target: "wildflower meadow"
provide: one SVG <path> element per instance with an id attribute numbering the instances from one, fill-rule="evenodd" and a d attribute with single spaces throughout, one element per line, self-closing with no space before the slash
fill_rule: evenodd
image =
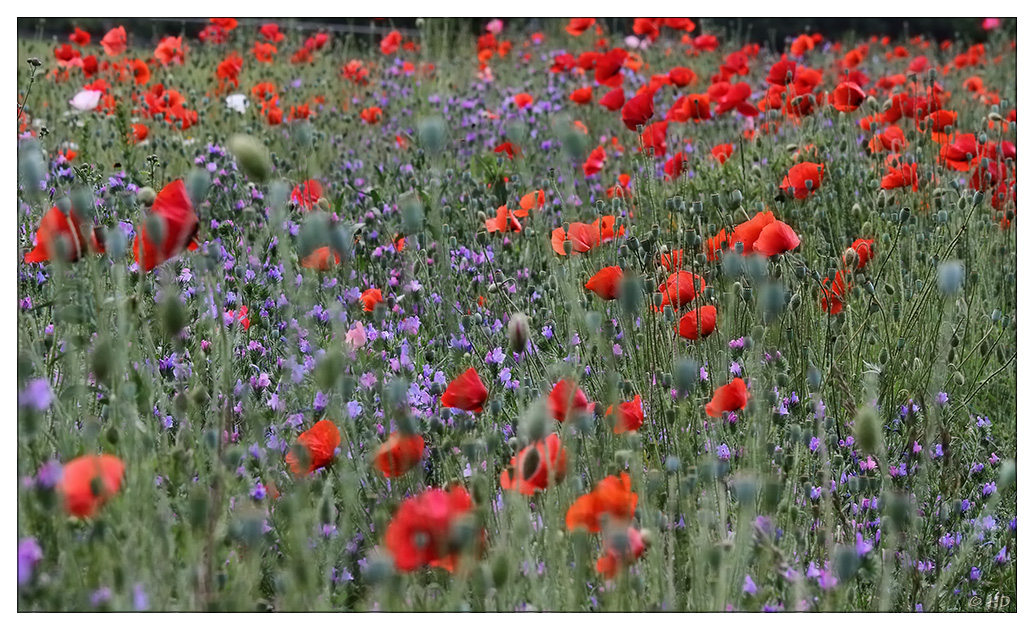
<path id="1" fill-rule="evenodd" d="M 125 20 L 18 22 L 17 599 L 19 611 L 924 612 L 1017 611 L 1017 103 L 1016 19 L 958 18 L 974 27 L 948 38 L 901 27 L 881 33 L 801 29 L 783 40 L 699 18 L 354 20 L 352 29 L 284 19 L 211 18 L 194 22 Z"/>

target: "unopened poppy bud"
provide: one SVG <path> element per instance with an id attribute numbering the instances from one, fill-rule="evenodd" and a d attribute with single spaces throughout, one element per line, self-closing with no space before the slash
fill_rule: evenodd
<path id="1" fill-rule="evenodd" d="M 235 158 L 237 164 L 249 179 L 259 183 L 265 183 L 272 174 L 272 166 L 269 152 L 265 145 L 254 137 L 243 134 L 237 134 L 230 139 L 229 147 Z"/>
<path id="2" fill-rule="evenodd" d="M 523 313 L 517 313 L 512 315 L 508 324 L 508 337 L 511 348 L 514 352 L 525 352 L 530 335 L 530 329 L 527 316 Z"/>
<path id="3" fill-rule="evenodd" d="M 211 178 L 209 174 L 206 170 L 198 169 L 193 169 L 187 177 L 186 187 L 188 195 L 195 207 L 199 206 L 206 196 L 211 184 Z"/>
<path id="4" fill-rule="evenodd" d="M 850 270 L 854 270 L 857 268 L 859 261 L 859 256 L 857 250 L 849 246 L 845 251 L 843 255 L 843 259 L 845 263 L 846 268 Z"/>
<path id="5" fill-rule="evenodd" d="M 563 242 L 563 249 L 566 255 L 571 255 L 573 251 L 573 245 L 571 241 L 567 240 Z"/>
<path id="6" fill-rule="evenodd" d="M 28 64 L 34 68 L 38 68 L 42 65 L 40 60 L 36 57 L 32 57 L 27 60 Z"/>
<path id="7" fill-rule="evenodd" d="M 868 454 L 873 454 L 877 453 L 882 441 L 880 420 L 877 415 L 876 411 L 869 407 L 864 407 L 858 413 L 855 419 L 854 426 L 854 432 L 857 443 L 864 452 Z"/>

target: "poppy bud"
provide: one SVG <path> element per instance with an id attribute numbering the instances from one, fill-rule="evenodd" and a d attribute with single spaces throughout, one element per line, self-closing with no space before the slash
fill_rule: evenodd
<path id="1" fill-rule="evenodd" d="M 869 407 L 865 407 L 858 412 L 854 422 L 854 431 L 856 440 L 862 451 L 868 454 L 875 454 L 881 445 L 882 440 L 880 419 L 878 417 L 876 411 Z"/>
<path id="2" fill-rule="evenodd" d="M 508 337 L 511 348 L 514 352 L 523 352 L 526 350 L 530 334 L 528 319 L 525 314 L 520 312 L 511 316 L 508 326 Z"/>
<path id="3" fill-rule="evenodd" d="M 168 297 L 164 302 L 161 309 L 161 320 L 166 332 L 170 337 L 174 337 L 180 333 L 186 325 L 187 321 L 187 315 L 183 305 L 177 295 L 173 294 Z"/>
<path id="4" fill-rule="evenodd" d="M 237 134 L 230 139 L 229 147 L 235 158 L 236 162 L 248 178 L 259 183 L 265 183 L 271 175 L 272 169 L 269 152 L 265 145 L 254 137 L 243 134 Z"/>

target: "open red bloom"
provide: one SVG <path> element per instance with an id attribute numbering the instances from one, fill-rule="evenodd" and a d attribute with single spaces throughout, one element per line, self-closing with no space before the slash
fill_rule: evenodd
<path id="1" fill-rule="evenodd" d="M 598 572 L 608 579 L 613 579 L 623 567 L 630 565 L 640 558 L 646 550 L 646 544 L 639 530 L 630 526 L 617 529 L 624 537 L 627 542 L 620 547 L 613 544 L 615 537 L 605 537 L 605 554 L 597 560 L 596 568 Z"/>
<path id="2" fill-rule="evenodd" d="M 624 104 L 622 111 L 622 120 L 628 129 L 636 131 L 637 127 L 644 124 L 654 115 L 653 96 L 653 92 L 645 92 L 635 96 Z"/>
<path id="3" fill-rule="evenodd" d="M 527 93 L 519 93 L 514 96 L 514 102 L 515 106 L 519 109 L 524 109 L 530 106 L 534 103 L 534 97 Z"/>
<path id="4" fill-rule="evenodd" d="M 712 156 L 722 164 L 724 164 L 726 160 L 730 158 L 734 150 L 734 146 L 728 142 L 723 144 L 719 144 L 712 148 L 711 152 Z"/>
<path id="5" fill-rule="evenodd" d="M 454 523 L 465 517 L 473 508 L 471 497 L 463 487 L 456 486 L 448 491 L 435 488 L 427 489 L 419 495 L 405 499 L 399 507 L 386 531 L 385 544 L 393 557 L 397 569 L 403 572 L 410 572 L 427 565 L 444 568 L 450 571 L 454 568 L 459 556 L 453 530 Z M 477 538 L 484 539 L 484 531 Z"/>
<path id="6" fill-rule="evenodd" d="M 396 30 L 394 30 L 389 33 L 381 40 L 380 45 L 381 52 L 385 55 L 390 55 L 395 53 L 398 49 L 402 41 L 402 36 L 400 32 Z"/>
<path id="7" fill-rule="evenodd" d="M 376 288 L 371 288 L 364 291 L 361 295 L 361 300 L 364 306 L 364 311 L 369 312 L 374 311 L 375 306 L 383 302 L 381 290 Z"/>
<path id="8" fill-rule="evenodd" d="M 78 260 L 87 246 L 87 242 L 81 231 L 79 218 L 73 209 L 67 216 L 56 206 L 50 209 L 43 217 L 36 234 L 36 247 L 25 255 L 24 262 L 29 263 L 36 263 L 48 261 L 60 251 L 66 252 L 65 262 L 74 262 Z M 57 245 L 60 239 L 61 245 Z"/>
<path id="9" fill-rule="evenodd" d="M 686 162 L 683 152 L 678 152 L 667 161 L 664 166 L 664 170 L 667 180 L 674 180 L 679 178 L 685 170 Z"/>
<path id="10" fill-rule="evenodd" d="M 589 86 L 576 89 L 570 94 L 569 99 L 573 102 L 582 105 L 588 104 L 592 99 L 592 87 Z"/>
<path id="11" fill-rule="evenodd" d="M 586 290 L 591 291 L 604 300 L 614 300 L 618 298 L 621 280 L 624 277 L 620 266 L 610 266 L 602 269 L 591 277 L 585 285 Z"/>
<path id="12" fill-rule="evenodd" d="M 710 98 L 705 94 L 691 94 L 680 97 L 672 106 L 667 114 L 667 118 L 676 122 L 685 122 L 692 119 L 696 122 L 711 119 L 710 104 Z"/>
<path id="13" fill-rule="evenodd" d="M 69 41 L 70 41 L 81 47 L 87 46 L 91 41 L 91 37 L 89 33 L 75 26 L 73 34 L 69 35 Z"/>
<path id="14" fill-rule="evenodd" d="M 476 370 L 472 367 L 452 381 L 447 387 L 441 398 L 441 402 L 444 407 L 459 409 L 471 412 L 480 413 L 488 397 L 488 392 Z"/>
<path id="15" fill-rule="evenodd" d="M 624 89 L 620 88 L 615 88 L 606 93 L 598 102 L 610 111 L 616 111 L 622 108 L 625 102 Z"/>
<path id="16" fill-rule="evenodd" d="M 262 37 L 271 42 L 278 43 L 284 39 L 284 34 L 280 32 L 279 26 L 275 23 L 268 23 L 261 26 L 259 30 Z"/>
<path id="17" fill-rule="evenodd" d="M 824 165 L 810 162 L 802 162 L 792 167 L 781 184 L 780 188 L 787 192 L 792 186 L 794 199 L 803 199 L 816 192 L 821 185 L 824 173 Z"/>
<path id="18" fill-rule="evenodd" d="M 852 112 L 856 110 L 866 98 L 866 94 L 858 84 L 846 81 L 841 83 L 835 88 L 831 94 L 831 103 L 836 110 L 843 112 Z"/>
<path id="19" fill-rule="evenodd" d="M 671 303 L 674 309 L 678 309 L 694 300 L 697 295 L 705 286 L 704 278 L 686 271 L 680 271 L 671 275 L 658 289 L 663 295 L 661 308 Z"/>
<path id="20" fill-rule="evenodd" d="M 572 531 L 582 526 L 592 533 L 600 532 L 602 523 L 605 518 L 621 521 L 631 520 L 635 511 L 638 495 L 632 491 L 631 478 L 627 473 L 621 472 L 619 476 L 609 476 L 597 484 L 593 491 L 579 497 L 569 509 L 566 515 L 566 527 Z"/>
<path id="21" fill-rule="evenodd" d="M 668 75 L 667 75 L 672 84 L 678 87 L 684 87 L 688 85 L 696 79 L 696 74 L 688 68 L 682 67 L 675 67 L 669 71 Z"/>
<path id="22" fill-rule="evenodd" d="M 184 60 L 184 50 L 182 41 L 182 37 L 173 37 L 169 36 L 162 39 L 159 43 L 154 52 L 154 56 L 165 66 L 172 64 L 182 65 Z"/>
<path id="23" fill-rule="evenodd" d="M 66 512 L 75 517 L 86 518 L 94 515 L 107 500 L 119 491 L 125 468 L 124 463 L 118 458 L 111 455 L 104 454 L 83 456 L 73 459 L 62 467 L 62 477 L 57 487 L 58 491 L 64 498 Z"/>
<path id="24" fill-rule="evenodd" d="M 763 227 L 752 247 L 754 251 L 768 257 L 792 250 L 800 244 L 800 239 L 791 227 L 782 221 L 777 220 Z"/>
<path id="25" fill-rule="evenodd" d="M 838 270 L 832 283 L 827 277 L 823 279 L 821 291 L 821 308 L 826 312 L 832 315 L 840 313 L 843 309 L 843 301 L 846 296 L 848 287 L 840 270 Z"/>
<path id="26" fill-rule="evenodd" d="M 286 455 L 285 460 L 295 475 L 301 477 L 331 464 L 335 457 L 335 451 L 340 444 L 340 432 L 333 422 L 327 419 L 323 419 L 315 424 L 308 430 L 299 435 L 297 442 L 298 447 L 294 448 Z M 298 461 L 301 454 L 303 461 Z"/>
<path id="27" fill-rule="evenodd" d="M 332 251 L 330 247 L 324 246 L 315 250 L 301 260 L 302 267 L 322 271 L 330 270 L 332 258 Z M 340 256 L 337 252 L 333 252 L 333 264 L 340 264 Z"/>
<path id="28" fill-rule="evenodd" d="M 505 153 L 512 160 L 516 155 L 520 155 L 521 151 L 517 146 L 513 145 L 510 141 L 506 141 L 494 148 L 494 153 Z"/>
<path id="29" fill-rule="evenodd" d="M 191 203 L 182 180 L 177 180 L 165 186 L 157 195 L 147 216 L 158 218 L 162 226 L 160 235 L 149 235 L 148 226 L 152 219 L 146 219 L 139 228 L 133 247 L 135 261 L 147 272 L 187 250 L 196 250 L 198 246 L 196 239 L 200 223 Z"/>
<path id="30" fill-rule="evenodd" d="M 380 121 L 383 113 L 380 107 L 372 106 L 361 111 L 360 116 L 362 120 L 368 124 L 373 125 L 378 124 Z"/>
<path id="31" fill-rule="evenodd" d="M 767 77 L 767 82 L 772 85 L 785 86 L 789 83 L 793 83 L 797 72 L 797 62 L 784 59 L 773 64 Z"/>
<path id="32" fill-rule="evenodd" d="M 423 457 L 425 442 L 422 436 L 418 434 L 405 435 L 398 432 L 393 432 L 387 441 L 380 446 L 375 455 L 374 464 L 387 478 L 396 478 L 402 476 L 420 462 Z"/>
<path id="33" fill-rule="evenodd" d="M 638 393 L 632 401 L 623 402 L 619 404 L 613 432 L 619 434 L 627 432 L 636 431 L 642 426 L 644 419 L 641 397 Z M 609 406 L 604 414 L 610 416 L 613 412 L 613 406 Z"/>
<path id="34" fill-rule="evenodd" d="M 595 18 L 572 18 L 569 22 L 565 29 L 569 34 L 576 37 L 580 36 L 588 29 L 595 25 L 596 21 Z"/>
<path id="35" fill-rule="evenodd" d="M 508 490 L 516 488 L 520 494 L 532 495 L 539 490 L 543 490 L 564 477 L 567 469 L 567 454 L 561 445 L 560 437 L 556 434 L 551 434 L 544 439 L 527 446 L 511 459 L 509 466 L 501 474 L 501 488 Z"/>
<path id="36" fill-rule="evenodd" d="M 735 109 L 744 116 L 753 117 L 760 115 L 758 109 L 746 100 L 751 97 L 751 88 L 749 84 L 743 82 L 739 82 L 734 84 L 730 84 L 721 94 L 713 94 L 710 88 L 708 93 L 709 97 L 717 100 L 716 114 L 722 114 Z"/>
<path id="37" fill-rule="evenodd" d="M 660 157 L 667 154 L 666 137 L 668 125 L 668 121 L 657 121 L 647 126 L 639 138 L 642 145 L 642 150 L 649 155 L 653 152 L 653 156 Z"/>
<path id="38" fill-rule="evenodd" d="M 762 231 L 769 225 L 775 222 L 775 217 L 772 212 L 767 211 L 765 212 L 759 212 L 753 217 L 746 222 L 741 223 L 735 227 L 733 233 L 730 235 L 728 244 L 730 248 L 734 248 L 738 242 L 743 244 L 743 253 L 748 254 L 754 251 L 754 245 Z"/>
<path id="39" fill-rule="evenodd" d="M 623 80 L 623 76 L 620 72 L 629 54 L 623 49 L 619 48 L 615 48 L 602 55 L 597 59 L 594 71 L 594 78 L 601 85 L 616 88 L 622 84 Z"/>
<path id="40" fill-rule="evenodd" d="M 917 173 L 918 165 L 915 163 L 908 165 L 902 165 L 898 167 L 889 167 L 888 171 L 881 180 L 881 189 L 890 190 L 898 188 L 911 187 L 914 192 L 918 191 L 919 186 L 918 171 Z"/>
<path id="41" fill-rule="evenodd" d="M 717 320 L 717 311 L 715 306 L 710 305 L 706 305 L 697 309 L 689 311 L 681 317 L 676 328 L 676 332 L 683 338 L 695 341 L 708 336 L 714 332 Z"/>
<path id="42" fill-rule="evenodd" d="M 732 412 L 743 408 L 747 404 L 748 396 L 746 385 L 743 379 L 738 377 L 734 379 L 728 384 L 716 389 L 711 400 L 706 406 L 706 413 L 712 417 L 720 417 L 723 412 Z"/>
<path id="43" fill-rule="evenodd" d="M 569 419 L 570 412 L 582 410 L 587 411 L 592 410 L 593 404 L 589 402 L 584 392 L 580 389 L 576 388 L 574 383 L 568 379 L 562 379 L 556 383 L 548 397 L 548 407 L 553 418 L 562 423 Z"/>
<path id="44" fill-rule="evenodd" d="M 114 57 L 123 53 L 126 48 L 126 32 L 124 27 L 120 26 L 109 31 L 101 41 L 102 46 L 108 56 Z"/>
<path id="45" fill-rule="evenodd" d="M 602 146 L 598 146 L 589 155 L 583 165 L 584 173 L 586 177 L 590 177 L 596 174 L 603 168 L 606 158 L 605 150 Z"/>
<path id="46" fill-rule="evenodd" d="M 308 209 L 312 208 L 323 195 L 324 190 L 321 184 L 317 180 L 309 179 L 293 189 L 290 199 L 293 203 Z"/>
<path id="47" fill-rule="evenodd" d="M 874 240 L 870 239 L 865 239 L 859 238 L 854 241 L 851 247 L 858 254 L 858 262 L 856 265 L 856 270 L 862 270 L 866 265 L 875 255 L 874 244 Z M 847 266 L 847 258 L 843 257 L 843 258 Z"/>

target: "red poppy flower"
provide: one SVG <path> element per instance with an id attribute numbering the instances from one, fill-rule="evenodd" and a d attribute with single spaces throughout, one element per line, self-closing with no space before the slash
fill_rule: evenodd
<path id="1" fill-rule="evenodd" d="M 316 423 L 313 427 L 299 435 L 297 442 L 304 454 L 305 462 L 299 462 L 298 457 L 299 449 L 291 449 L 284 459 L 296 476 L 302 477 L 331 464 L 335 457 L 335 451 L 340 444 L 340 432 L 331 420 L 325 419 Z"/>
<path id="2" fill-rule="evenodd" d="M 679 178 L 685 170 L 686 166 L 686 161 L 682 152 L 678 152 L 665 163 L 664 170 L 667 180 L 674 180 Z"/>
<path id="3" fill-rule="evenodd" d="M 749 117 L 754 117 L 759 115 L 758 109 L 746 100 L 751 97 L 751 88 L 747 83 L 739 82 L 734 84 L 730 84 L 721 94 L 713 95 L 711 89 L 708 96 L 717 100 L 716 114 L 722 114 L 735 109 L 744 116 Z"/>
<path id="4" fill-rule="evenodd" d="M 569 34 L 576 37 L 580 36 L 588 29 L 595 25 L 596 21 L 595 18 L 572 18 L 569 22 L 565 29 Z"/>
<path id="5" fill-rule="evenodd" d="M 773 64 L 767 77 L 767 82 L 772 85 L 785 86 L 789 83 L 793 83 L 795 77 L 797 72 L 797 62 L 784 59 Z"/>
<path id="6" fill-rule="evenodd" d="M 234 18 L 210 18 L 210 22 L 223 30 L 228 32 L 234 30 L 238 25 L 238 21 Z"/>
<path id="7" fill-rule="evenodd" d="M 270 43 L 266 42 L 255 42 L 252 51 L 257 61 L 261 63 L 273 63 L 273 55 L 277 53 L 278 51 L 277 47 Z"/>
<path id="8" fill-rule="evenodd" d="M 597 484 L 593 491 L 577 498 L 566 514 L 566 525 L 569 531 L 582 527 L 593 533 L 600 532 L 602 520 L 606 517 L 614 520 L 625 521 L 631 520 L 635 512 L 638 496 L 632 491 L 631 478 L 627 473 L 621 472 L 619 476 L 609 476 Z"/>
<path id="9" fill-rule="evenodd" d="M 628 129 L 636 131 L 637 127 L 646 123 L 654 114 L 653 98 L 654 94 L 650 92 L 646 92 L 635 96 L 625 103 L 622 109 L 622 120 Z"/>
<path id="10" fill-rule="evenodd" d="M 380 45 L 381 52 L 385 55 L 390 55 L 396 53 L 402 41 L 402 37 L 400 31 L 394 30 L 389 33 L 381 40 Z"/>
<path id="11" fill-rule="evenodd" d="M 69 37 L 69 41 L 70 41 L 81 47 L 87 46 L 91 41 L 91 37 L 89 33 L 75 26 L 73 33 Z"/>
<path id="12" fill-rule="evenodd" d="M 701 35 L 693 39 L 693 45 L 695 49 L 708 52 L 712 52 L 718 48 L 719 44 L 718 38 L 716 36 L 709 34 Z"/>
<path id="13" fill-rule="evenodd" d="M 280 32 L 279 26 L 274 23 L 268 23 L 261 26 L 259 30 L 261 35 L 267 40 L 274 43 L 278 43 L 284 39 L 284 34 Z"/>
<path id="14" fill-rule="evenodd" d="M 159 218 L 162 225 L 161 242 L 156 244 L 157 234 L 153 237 L 146 232 L 150 221 L 146 220 L 140 225 L 133 247 L 135 261 L 147 272 L 175 257 L 185 250 L 196 250 L 198 246 L 196 239 L 200 224 L 182 180 L 177 180 L 165 186 L 157 195 L 148 215 Z"/>
<path id="15" fill-rule="evenodd" d="M 748 254 L 753 251 L 754 245 L 764 228 L 776 221 L 772 212 L 758 212 L 751 219 L 736 226 L 729 238 L 729 248 L 735 247 L 737 243 L 743 243 L 743 253 Z"/>
<path id="16" fill-rule="evenodd" d="M 321 184 L 317 180 L 310 179 L 295 187 L 292 192 L 290 199 L 292 203 L 296 204 L 308 209 L 312 208 L 323 195 L 324 190 Z"/>
<path id="17" fill-rule="evenodd" d="M 514 159 L 515 155 L 520 155 L 520 149 L 509 141 L 506 141 L 494 148 L 494 153 L 505 153 L 510 159 Z"/>
<path id="18" fill-rule="evenodd" d="M 520 232 L 522 227 L 514 212 L 509 210 L 505 205 L 498 208 L 496 216 L 485 220 L 485 224 L 486 228 L 489 233 L 500 232 Z"/>
<path id="19" fill-rule="evenodd" d="M 520 494 L 531 495 L 540 490 L 544 490 L 553 483 L 562 480 L 567 471 L 567 454 L 561 445 L 560 437 L 556 434 L 551 434 L 544 439 L 527 446 L 511 459 L 509 465 L 501 474 L 501 487 L 506 490 L 516 489 Z"/>
<path id="20" fill-rule="evenodd" d="M 302 267 L 322 271 L 330 270 L 332 258 L 332 252 L 330 247 L 324 246 L 315 250 L 301 260 Z M 337 252 L 333 252 L 333 262 L 335 265 L 340 264 L 340 256 Z"/>
<path id="21" fill-rule="evenodd" d="M 668 125 L 668 121 L 658 121 L 647 126 L 640 137 L 640 141 L 642 148 L 648 155 L 652 154 L 657 157 L 662 157 L 667 154 L 666 137 Z"/>
<path id="22" fill-rule="evenodd" d="M 581 410 L 589 412 L 593 409 L 593 404 L 589 402 L 584 392 L 580 389 L 576 388 L 574 383 L 568 379 L 562 379 L 556 383 L 548 397 L 548 407 L 553 418 L 562 423 L 569 419 L 572 412 Z"/>
<path id="23" fill-rule="evenodd" d="M 706 413 L 712 417 L 720 417 L 723 412 L 731 412 L 742 409 L 747 404 L 748 396 L 746 385 L 743 379 L 738 377 L 734 379 L 728 384 L 716 389 L 711 400 L 706 406 Z"/>
<path id="24" fill-rule="evenodd" d="M 846 296 L 847 290 L 847 286 L 843 277 L 841 271 L 837 271 L 833 283 L 827 278 L 823 279 L 821 290 L 821 309 L 834 316 L 843 310 L 843 300 Z"/>
<path id="25" fill-rule="evenodd" d="M 691 119 L 696 122 L 711 119 L 710 101 L 708 96 L 704 94 L 689 94 L 681 97 L 673 104 L 668 113 L 667 118 L 681 123 Z"/>
<path id="26" fill-rule="evenodd" d="M 708 336 L 715 331 L 717 320 L 717 311 L 715 306 L 710 305 L 706 305 L 697 309 L 689 311 L 681 317 L 676 327 L 676 332 L 683 338 L 695 341 Z"/>
<path id="27" fill-rule="evenodd" d="M 136 144 L 146 140 L 149 134 L 149 129 L 145 125 L 137 123 L 131 125 L 131 143 Z"/>
<path id="28" fill-rule="evenodd" d="M 162 39 L 159 43 L 154 52 L 154 56 L 165 66 L 172 64 L 182 65 L 184 58 L 184 50 L 182 41 L 182 37 L 173 37 L 169 36 Z"/>
<path id="29" fill-rule="evenodd" d="M 459 559 L 453 536 L 454 523 L 463 518 L 471 512 L 473 506 L 470 496 L 462 486 L 456 486 L 448 491 L 435 488 L 428 489 L 416 496 L 405 499 L 399 507 L 386 530 L 385 543 L 394 560 L 396 568 L 403 572 L 411 572 L 427 565 L 444 568 L 451 571 Z M 484 531 L 477 537 L 484 540 Z"/>
<path id="30" fill-rule="evenodd" d="M 640 394 L 637 394 L 632 401 L 624 402 L 619 404 L 613 432 L 619 434 L 639 430 L 644 421 L 644 416 Z M 609 406 L 604 414 L 608 416 L 612 415 L 614 406 Z"/>
<path id="31" fill-rule="evenodd" d="M 686 86 L 696 80 L 696 74 L 690 69 L 683 67 L 675 67 L 669 71 L 667 76 L 673 85 L 681 88 Z"/>
<path id="32" fill-rule="evenodd" d="M 791 227 L 782 221 L 777 220 L 763 227 L 757 238 L 752 245 L 752 250 L 768 257 L 783 253 L 794 249 L 800 245 L 800 239 Z"/>
<path id="33" fill-rule="evenodd" d="M 907 165 L 903 164 L 898 167 L 889 167 L 888 171 L 881 180 L 881 189 L 890 190 L 898 188 L 911 187 L 914 192 L 918 191 L 919 186 L 918 173 L 917 174 L 918 165 L 915 163 Z"/>
<path id="34" fill-rule="evenodd" d="M 369 312 L 373 312 L 376 305 L 382 303 L 383 301 L 381 290 L 376 288 L 370 288 L 362 293 L 360 298 L 364 306 L 364 311 Z"/>
<path id="35" fill-rule="evenodd" d="M 545 206 L 545 194 L 543 188 L 526 194 L 521 199 L 519 203 L 520 208 L 526 212 L 534 208 L 541 209 Z"/>
<path id="36" fill-rule="evenodd" d="M 50 261 L 52 256 L 56 255 L 61 247 L 66 253 L 66 262 L 74 262 L 78 260 L 87 246 L 86 240 L 82 234 L 80 226 L 80 221 L 74 210 L 70 210 L 68 216 L 55 206 L 50 209 L 43 217 L 36 234 L 36 247 L 25 255 L 24 262 L 29 263 L 37 263 Z M 59 239 L 62 243 L 59 247 L 58 243 Z"/>
<path id="37" fill-rule="evenodd" d="M 896 152 L 904 148 L 907 144 L 903 130 L 897 126 L 893 125 L 871 139 L 869 146 L 870 150 L 874 153 L 880 153 L 886 151 Z"/>
<path id="38" fill-rule="evenodd" d="M 696 27 L 695 23 L 688 18 L 662 18 L 662 24 L 667 27 L 677 31 L 692 32 Z"/>
<path id="39" fill-rule="evenodd" d="M 480 413 L 488 397 L 488 392 L 475 368 L 470 368 L 449 384 L 441 398 L 442 407 L 453 408 L 471 412 Z"/>
<path id="40" fill-rule="evenodd" d="M 594 77 L 597 82 L 602 85 L 614 88 L 619 87 L 622 83 L 623 77 L 620 71 L 629 55 L 628 52 L 620 48 L 615 48 L 598 57 L 595 64 Z"/>
<path id="41" fill-rule="evenodd" d="M 590 177 L 599 172 L 603 167 L 606 158 L 605 149 L 601 146 L 597 146 L 590 154 L 584 163 L 583 168 L 585 176 Z"/>
<path id="42" fill-rule="evenodd" d="M 237 52 L 233 51 L 222 61 L 218 64 L 216 74 L 222 88 L 226 84 L 232 83 L 235 87 L 239 87 L 239 83 L 238 76 L 242 69 L 243 65 L 243 60 Z"/>
<path id="43" fill-rule="evenodd" d="M 874 240 L 870 239 L 865 239 L 859 238 L 854 241 L 851 247 L 856 252 L 858 259 L 855 269 L 860 270 L 864 269 L 866 265 L 875 255 Z M 847 257 L 843 257 L 843 259 L 847 267 Z"/>
<path id="44" fill-rule="evenodd" d="M 420 462 L 423 457 L 425 442 L 422 436 L 418 434 L 405 435 L 398 432 L 393 432 L 387 441 L 380 446 L 375 455 L 374 464 L 387 478 L 396 478 L 402 476 Z"/>
<path id="45" fill-rule="evenodd" d="M 528 107 L 534 103 L 534 97 L 527 93 L 520 93 L 514 96 L 514 102 L 515 106 L 519 109 L 524 109 Z"/>
<path id="46" fill-rule="evenodd" d="M 975 134 L 969 133 L 957 135 L 952 143 L 944 145 L 940 151 L 940 159 L 952 169 L 963 172 L 969 172 L 979 160 L 979 152 Z"/>
<path id="47" fill-rule="evenodd" d="M 686 271 L 678 271 L 670 276 L 659 288 L 659 292 L 663 293 L 662 308 L 670 303 L 674 309 L 678 309 L 694 300 L 697 295 L 705 286 L 705 282 L 702 277 Z"/>
<path id="48" fill-rule="evenodd" d="M 787 192 L 792 186 L 794 199 L 804 199 L 817 191 L 822 182 L 824 171 L 824 165 L 810 162 L 802 162 L 792 167 L 782 183 L 780 188 Z"/>
<path id="49" fill-rule="evenodd" d="M 361 111 L 360 116 L 363 121 L 370 125 L 374 125 L 380 122 L 383 113 L 380 107 L 372 106 Z"/>
<path id="50" fill-rule="evenodd" d="M 617 299 L 619 295 L 620 283 L 623 277 L 622 269 L 618 266 L 610 266 L 602 269 L 591 277 L 585 285 L 586 289 L 594 293 L 604 300 L 613 300 Z"/>
<path id="51" fill-rule="evenodd" d="M 119 458 L 111 455 L 103 454 L 78 457 L 65 464 L 62 469 L 62 476 L 56 490 L 65 498 L 65 511 L 74 517 L 87 518 L 93 516 L 105 502 L 117 493 L 121 487 L 125 466 Z"/>
<path id="52" fill-rule="evenodd" d="M 644 553 L 647 547 L 643 537 L 638 529 L 630 526 L 619 529 L 627 541 L 620 547 L 611 544 L 613 538 L 605 536 L 605 554 L 597 560 L 596 571 L 608 579 L 614 579 L 623 567 L 634 564 Z"/>
<path id="53" fill-rule="evenodd" d="M 831 103 L 836 110 L 843 112 L 852 112 L 856 110 L 866 98 L 866 94 L 859 85 L 853 82 L 842 82 L 835 88 L 831 94 Z"/>
<path id="54" fill-rule="evenodd" d="M 938 133 L 944 132 L 946 127 L 951 125 L 955 126 L 958 115 L 958 112 L 947 110 L 938 110 L 929 114 L 924 120 L 929 124 L 931 131 Z"/>
<path id="55" fill-rule="evenodd" d="M 562 53 L 555 56 L 553 64 L 550 69 L 550 72 L 555 73 L 568 72 L 572 70 L 576 67 L 576 59 L 570 54 L 566 53 Z"/>
<path id="56" fill-rule="evenodd" d="M 734 150 L 734 146 L 728 142 L 723 144 L 719 144 L 712 148 L 711 152 L 712 156 L 720 162 L 720 164 L 724 164 L 726 160 L 730 158 Z"/>
<path id="57" fill-rule="evenodd" d="M 592 99 L 592 87 L 585 87 L 576 89 L 570 94 L 569 99 L 573 102 L 582 105 L 588 104 Z"/>
<path id="58" fill-rule="evenodd" d="M 625 103 L 625 96 L 622 88 L 615 88 L 604 95 L 598 102 L 610 111 L 616 111 L 622 108 Z"/>
<path id="59" fill-rule="evenodd" d="M 123 26 L 119 26 L 109 31 L 101 41 L 102 46 L 106 54 L 111 57 L 115 57 L 123 53 L 126 48 L 126 32 Z"/>

